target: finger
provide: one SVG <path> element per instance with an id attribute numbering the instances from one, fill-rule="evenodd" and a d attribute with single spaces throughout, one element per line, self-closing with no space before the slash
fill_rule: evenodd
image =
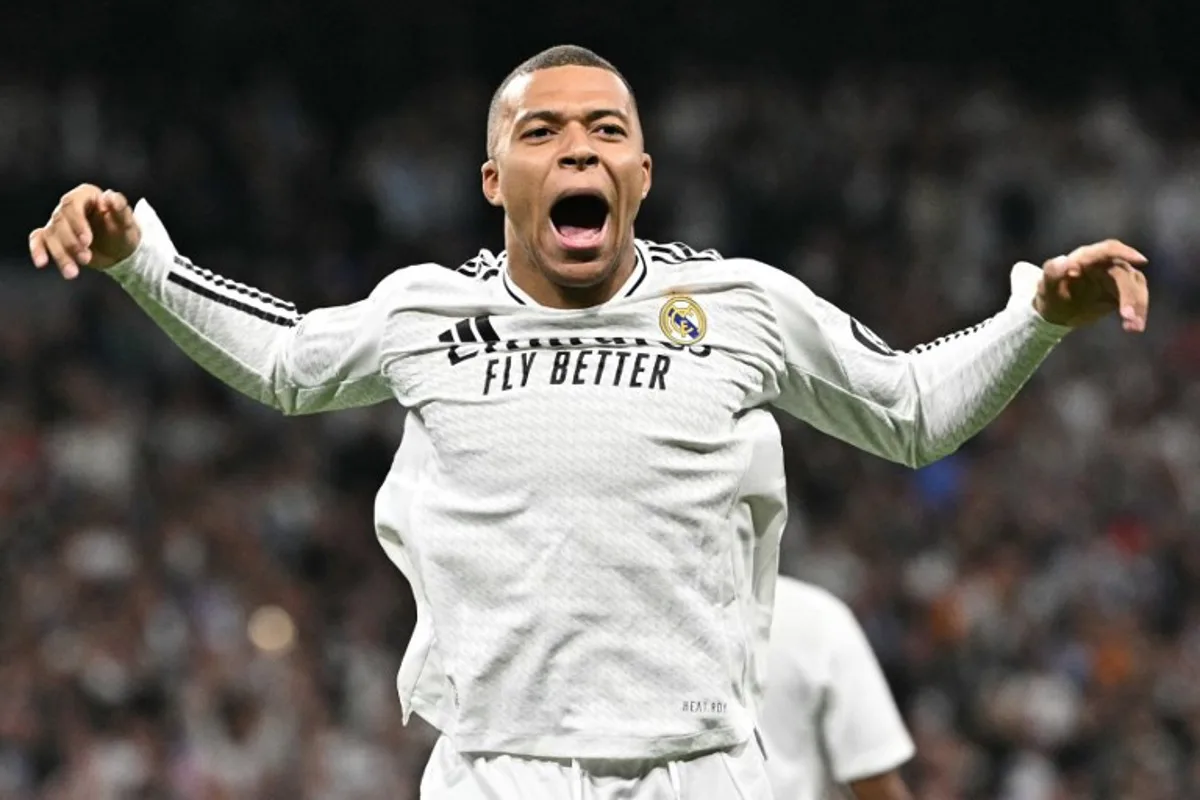
<path id="1" fill-rule="evenodd" d="M 70 218 L 73 213 L 77 213 L 78 209 L 72 211 L 77 204 L 71 204 L 65 209 L 59 208 L 50 219 L 50 223 L 47 228 L 47 239 L 56 239 L 76 264 L 87 264 L 91 259 L 91 243 L 92 239 L 91 226 L 85 218 L 83 223 L 84 235 L 80 236 L 78 223 L 71 223 Z"/>
<path id="2" fill-rule="evenodd" d="M 115 213 L 122 212 L 130 206 L 125 195 L 119 191 L 111 190 L 105 190 L 101 196 L 103 202 L 105 203 L 108 210 Z"/>
<path id="3" fill-rule="evenodd" d="M 106 190 L 102 195 L 102 199 L 109 214 L 116 219 L 121 229 L 128 229 L 136 223 L 132 208 L 127 199 L 122 193 L 110 190 Z"/>
<path id="4" fill-rule="evenodd" d="M 1060 281 L 1067 277 L 1068 269 L 1073 265 L 1071 259 L 1065 256 L 1059 256 L 1046 262 L 1043 266 L 1043 275 L 1046 280 L 1052 283 Z"/>
<path id="5" fill-rule="evenodd" d="M 1142 274 L 1137 270 L 1115 266 L 1109 272 L 1115 286 L 1117 302 L 1124 329 L 1130 331 L 1139 332 L 1145 330 L 1148 313 L 1149 293 Z"/>
<path id="6" fill-rule="evenodd" d="M 73 235 L 73 241 L 69 242 L 68 246 L 74 248 L 72 252 L 78 252 L 89 247 L 92 241 L 92 233 L 87 214 L 95 207 L 95 198 L 88 198 L 83 192 L 73 192 L 65 195 L 60 203 L 58 214 L 63 224 L 69 227 Z"/>
<path id="7" fill-rule="evenodd" d="M 76 227 L 68 222 L 65 217 L 61 216 L 57 220 L 53 221 L 48 229 L 47 240 L 53 239 L 57 241 L 76 265 L 85 265 L 90 262 L 92 255 L 89 245 L 93 237 L 90 227 L 85 225 L 87 245 L 81 239 Z"/>
<path id="8" fill-rule="evenodd" d="M 74 279 L 79 273 L 79 268 L 60 240 L 55 236 L 47 236 L 44 241 L 50 255 L 56 264 L 63 277 L 68 280 Z"/>
<path id="9" fill-rule="evenodd" d="M 59 246 L 74 260 L 75 255 L 83 248 L 74 229 L 64 217 L 61 208 L 54 213 L 46 229 L 45 238 L 47 244 L 55 243 Z"/>
<path id="10" fill-rule="evenodd" d="M 50 263 L 50 257 L 48 253 L 43 240 L 44 234 L 44 229 L 38 228 L 29 233 L 29 249 L 32 260 L 35 266 L 39 269 L 43 268 Z"/>
<path id="11" fill-rule="evenodd" d="M 1067 303 L 1071 301 L 1072 297 L 1072 293 L 1071 289 L 1072 283 L 1068 280 L 1062 280 L 1053 284 L 1052 290 L 1062 302 Z"/>
<path id="12" fill-rule="evenodd" d="M 1067 257 L 1077 263 L 1083 269 L 1089 269 L 1099 266 L 1105 266 L 1114 261 L 1120 260 L 1139 265 L 1147 263 L 1148 259 L 1141 253 L 1135 249 L 1115 239 L 1105 241 L 1080 247 L 1070 253 Z"/>
<path id="13" fill-rule="evenodd" d="M 131 215 L 127 214 L 128 204 L 113 195 L 117 194 L 106 191 L 102 195 L 97 204 L 97 213 L 93 221 L 94 229 L 98 234 L 102 233 L 105 237 L 120 237 L 128 235 L 129 225 L 133 224 Z"/>
<path id="14" fill-rule="evenodd" d="M 1144 305 L 1144 300 L 1140 295 L 1141 285 L 1131 274 L 1121 267 L 1117 266 L 1108 270 L 1108 276 L 1112 283 L 1113 294 L 1123 326 L 1128 331 L 1140 330 L 1142 325 L 1139 309 Z"/>

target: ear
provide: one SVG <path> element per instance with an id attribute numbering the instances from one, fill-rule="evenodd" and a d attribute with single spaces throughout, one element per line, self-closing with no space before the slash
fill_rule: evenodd
<path id="1" fill-rule="evenodd" d="M 643 184 L 641 192 L 641 197 L 644 201 L 650 192 L 652 181 L 652 160 L 649 154 L 643 152 L 642 159 Z"/>
<path id="2" fill-rule="evenodd" d="M 499 182 L 499 171 L 494 159 L 490 158 L 481 166 L 482 191 L 488 203 L 496 207 L 503 207 L 503 199 Z"/>

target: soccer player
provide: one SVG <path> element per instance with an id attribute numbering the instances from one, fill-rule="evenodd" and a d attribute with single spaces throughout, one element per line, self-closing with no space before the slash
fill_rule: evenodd
<path id="1" fill-rule="evenodd" d="M 123 287 L 192 358 L 227 384 L 290 415 L 394 401 L 406 408 L 432 453 L 382 488 L 376 504 L 377 535 L 414 590 L 423 634 L 406 653 L 398 681 L 404 711 L 430 715 L 444 734 L 423 782 L 428 797 L 765 797 L 771 792 L 754 732 L 756 653 L 767 639 L 756 601 L 775 573 L 755 567 L 753 510 L 740 494 L 753 452 L 753 430 L 774 405 L 866 451 L 909 465 L 927 464 L 953 451 L 999 413 L 1068 331 L 1119 310 L 1127 331 L 1144 329 L 1148 300 L 1140 253 L 1116 240 L 1090 245 L 1036 267 L 1024 263 L 1013 269 L 1011 302 L 983 324 L 908 352 L 897 352 L 788 274 L 756 261 L 634 239 L 634 220 L 652 182 L 633 91 L 612 64 L 581 48 L 559 46 L 529 59 L 504 80 L 491 103 L 481 187 L 488 202 L 504 209 L 505 252 L 483 252 L 456 270 L 426 263 L 395 271 L 360 303 L 301 314 L 292 304 L 215 274 L 179 254 L 150 206 L 86 183 L 70 191 L 28 241 L 33 262 L 73 280 L 84 266 L 100 269 Z M 415 704 L 413 686 L 431 652 L 440 660 L 448 694 L 435 709 Z"/>
<path id="2" fill-rule="evenodd" d="M 848 786 L 856 800 L 909 800 L 911 796 L 897 770 L 914 755 L 914 746 L 865 635 L 850 609 L 829 592 L 780 574 L 776 583 L 765 696 L 759 720 L 767 754 L 767 769 L 776 798 L 791 800 L 819 800 L 835 797 L 839 786 Z"/>

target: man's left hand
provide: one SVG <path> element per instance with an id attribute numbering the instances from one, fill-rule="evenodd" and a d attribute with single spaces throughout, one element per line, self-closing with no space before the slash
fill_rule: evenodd
<path id="1" fill-rule="evenodd" d="M 1074 328 L 1092 323 L 1115 310 L 1119 312 L 1124 330 L 1131 332 L 1145 331 L 1149 300 L 1146 278 L 1139 268 L 1148 262 L 1141 253 L 1116 239 L 1077 248 L 1068 255 L 1058 257 L 1045 263 L 1034 306 L 1040 315 L 1049 322 Z"/>

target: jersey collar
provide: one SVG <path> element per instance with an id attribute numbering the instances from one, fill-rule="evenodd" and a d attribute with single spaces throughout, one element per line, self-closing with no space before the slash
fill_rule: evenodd
<path id="1" fill-rule="evenodd" d="M 635 263 L 633 271 L 621 288 L 612 299 L 626 298 L 632 296 L 643 284 L 648 274 L 648 263 L 649 259 L 644 251 L 644 244 L 639 240 L 635 240 L 634 244 L 635 256 Z M 508 263 L 507 252 L 502 252 L 499 257 L 503 285 L 508 295 L 519 304 L 529 306 L 540 305 L 518 286 L 511 278 L 508 271 Z"/>

